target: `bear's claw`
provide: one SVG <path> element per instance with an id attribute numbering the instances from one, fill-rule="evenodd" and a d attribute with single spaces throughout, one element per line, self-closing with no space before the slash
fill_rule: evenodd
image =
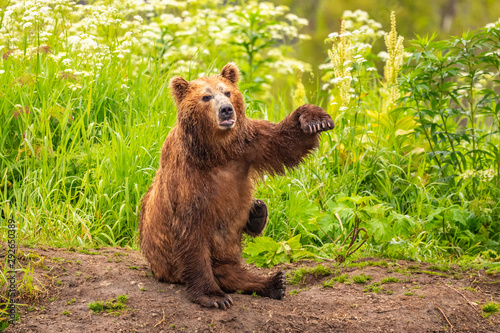
<path id="1" fill-rule="evenodd" d="M 269 294 L 269 298 L 281 300 L 285 295 L 286 287 L 286 278 L 284 272 L 280 271 L 273 277 L 272 277 L 270 282 L 271 286 L 270 287 L 272 288 Z"/>
<path id="2" fill-rule="evenodd" d="M 202 295 L 204 296 L 200 296 L 197 302 L 201 305 L 205 307 L 212 307 L 219 308 L 223 310 L 228 310 L 226 309 L 230 308 L 233 303 L 233 302 L 232 298 L 228 295 Z"/>
<path id="3" fill-rule="evenodd" d="M 309 105 L 305 104 L 297 109 L 300 115 L 299 118 L 300 125 L 304 132 L 311 134 L 329 130 L 334 128 L 334 123 L 330 115 L 321 108 L 313 105 Z"/>
<path id="4" fill-rule="evenodd" d="M 305 131 L 311 134 L 329 130 L 334 128 L 334 124 L 333 121 L 329 120 L 325 120 L 327 121 L 322 121 L 318 124 L 308 125 L 307 128 L 309 130 Z"/>

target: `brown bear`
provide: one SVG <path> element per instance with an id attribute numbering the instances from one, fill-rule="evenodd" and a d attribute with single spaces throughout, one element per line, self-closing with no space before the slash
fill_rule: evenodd
<path id="1" fill-rule="evenodd" d="M 319 132 L 332 129 L 334 124 L 330 116 L 321 108 L 313 105 L 304 105 L 298 108 L 278 124 L 246 118 L 243 97 L 237 86 L 240 74 L 235 64 L 231 63 L 222 68 L 221 74 L 189 81 L 177 76 L 169 83 L 177 108 L 177 122 L 168 135 L 161 150 L 160 165 L 152 184 L 142 200 L 142 208 L 139 219 L 140 245 L 145 256 L 150 263 L 153 274 L 160 281 L 185 284 L 189 299 L 204 306 L 226 309 L 234 302 L 227 293 L 239 291 L 279 299 L 285 295 L 285 275 L 281 271 L 270 277 L 260 276 L 250 272 L 241 264 L 241 243 L 243 231 L 255 237 L 261 233 L 267 223 L 267 207 L 263 201 L 253 199 L 255 179 L 264 173 L 283 174 L 285 169 L 298 165 L 306 155 L 318 145 Z"/>

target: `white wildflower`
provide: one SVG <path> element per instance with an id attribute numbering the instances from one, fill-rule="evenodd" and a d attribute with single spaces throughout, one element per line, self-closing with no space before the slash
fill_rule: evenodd
<path id="1" fill-rule="evenodd" d="M 89 51 L 94 50 L 98 48 L 98 43 L 94 40 L 91 38 L 86 38 L 80 41 L 82 51 Z"/>
<path id="2" fill-rule="evenodd" d="M 377 55 L 381 60 L 386 61 L 389 59 L 389 54 L 387 52 L 383 51 L 379 52 Z"/>
<path id="3" fill-rule="evenodd" d="M 477 171 L 470 169 L 468 170 L 467 170 L 458 176 L 461 178 L 465 180 L 469 179 L 475 176 Z"/>
<path id="4" fill-rule="evenodd" d="M 71 45 L 79 43 L 81 39 L 79 36 L 69 36 L 67 39 L 68 43 Z"/>

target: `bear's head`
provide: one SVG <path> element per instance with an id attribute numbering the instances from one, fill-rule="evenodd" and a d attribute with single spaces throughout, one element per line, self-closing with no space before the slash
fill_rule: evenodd
<path id="1" fill-rule="evenodd" d="M 246 119 L 243 98 L 237 86 L 240 75 L 238 67 L 233 63 L 229 63 L 222 70 L 220 74 L 188 81 L 181 77 L 176 77 L 171 80 L 170 84 L 170 88 L 176 104 L 178 112 L 178 124 L 186 130 L 196 125 L 200 130 L 204 131 L 207 135 L 226 136 L 231 132 L 235 132 L 244 125 Z"/>

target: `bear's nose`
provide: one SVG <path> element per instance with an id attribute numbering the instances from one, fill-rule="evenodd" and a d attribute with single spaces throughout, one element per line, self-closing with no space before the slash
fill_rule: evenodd
<path id="1" fill-rule="evenodd" d="M 231 118 L 233 116 L 234 110 L 231 104 L 225 104 L 220 107 L 219 112 L 220 116 L 225 119 Z"/>

